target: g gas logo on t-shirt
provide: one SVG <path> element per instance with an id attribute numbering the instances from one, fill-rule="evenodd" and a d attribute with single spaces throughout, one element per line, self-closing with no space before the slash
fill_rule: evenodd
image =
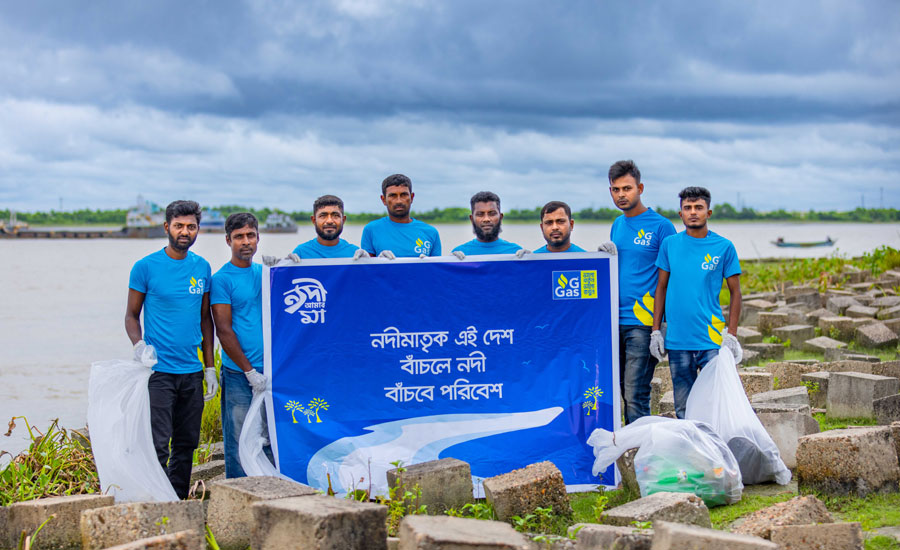
<path id="1" fill-rule="evenodd" d="M 553 300 L 576 299 L 597 299 L 597 270 L 591 270 L 589 271 L 552 271 Z"/>
<path id="2" fill-rule="evenodd" d="M 641 228 L 638 233 L 633 242 L 637 245 L 648 246 L 650 245 L 653 237 L 653 232 L 646 232 Z"/>
<path id="3" fill-rule="evenodd" d="M 702 270 L 715 271 L 717 267 L 720 260 L 719 256 L 712 257 L 710 254 L 705 254 L 704 261 L 701 265 Z"/>
<path id="4" fill-rule="evenodd" d="M 204 281 L 202 278 L 198 280 L 191 276 L 190 281 L 189 292 L 192 294 L 203 294 L 204 288 Z"/>
<path id="5" fill-rule="evenodd" d="M 293 288 L 284 293 L 283 303 L 287 306 L 284 311 L 289 314 L 300 313 L 302 324 L 325 324 L 325 307 L 327 291 L 319 280 L 311 278 L 298 278 L 291 281 Z"/>
<path id="6" fill-rule="evenodd" d="M 415 253 L 422 254 L 428 255 L 431 249 L 432 245 L 431 241 L 424 240 L 418 237 L 415 242 L 417 246 L 413 249 Z"/>

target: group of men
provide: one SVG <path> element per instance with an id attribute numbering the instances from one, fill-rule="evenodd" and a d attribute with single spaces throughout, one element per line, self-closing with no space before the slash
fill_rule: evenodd
<path id="1" fill-rule="evenodd" d="M 152 435 L 158 458 L 179 497 L 188 496 L 193 451 L 198 446 L 203 402 L 214 397 L 220 387 L 213 360 L 213 331 L 222 345 L 221 404 L 227 478 L 245 476 L 238 457 L 238 438 L 254 392 L 264 391 L 261 285 L 262 265 L 252 261 L 259 243 L 258 220 L 250 213 L 234 213 L 225 222 L 225 241 L 231 249 L 231 260 L 213 275 L 207 261 L 188 250 L 198 237 L 201 210 L 197 202 L 180 200 L 167 205 L 165 227 L 169 245 L 137 262 L 131 270 L 125 325 L 137 360 L 154 369 L 149 381 Z M 643 185 L 638 167 L 631 160 L 615 162 L 609 170 L 609 191 L 616 206 L 624 213 L 613 222 L 609 241 L 600 244 L 597 250 L 618 255 L 620 381 L 627 424 L 650 413 L 650 386 L 656 365 L 668 351 L 677 416 L 683 419 L 686 400 L 697 374 L 724 346 L 740 361 L 741 349 L 735 336 L 741 305 L 740 268 L 733 244 L 708 229 L 711 196 L 705 188 L 689 187 L 679 193 L 681 218 L 686 229 L 678 234 L 670 221 L 642 204 Z M 414 196 L 411 179 L 398 173 L 383 180 L 381 199 L 389 214 L 364 226 L 360 248 L 340 238 L 346 219 L 342 199 L 330 194 L 315 199 L 311 219 L 317 237 L 298 245 L 287 258 L 296 262 L 304 258 L 423 257 L 440 256 L 442 249 L 437 229 L 409 216 Z M 478 192 L 470 199 L 470 219 L 476 238 L 453 249 L 452 253 L 459 261 L 473 255 L 513 254 L 520 258 L 531 252 L 499 237 L 503 216 L 499 197 L 491 192 Z M 553 200 L 540 209 L 540 228 L 547 244 L 533 253 L 585 252 L 570 240 L 575 223 L 569 205 Z M 731 296 L 727 327 L 718 298 L 725 280 Z M 278 258 L 263 256 L 263 263 L 275 264 Z M 669 322 L 666 336 L 661 333 L 664 318 Z"/>

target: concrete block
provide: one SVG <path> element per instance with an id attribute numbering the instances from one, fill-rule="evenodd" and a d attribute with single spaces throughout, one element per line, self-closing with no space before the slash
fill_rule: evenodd
<path id="1" fill-rule="evenodd" d="M 835 315 L 832 312 L 824 308 L 820 308 L 809 312 L 806 315 L 806 324 L 811 324 L 818 327 L 818 321 L 823 317 L 830 317 Z"/>
<path id="2" fill-rule="evenodd" d="M 734 550 L 780 550 L 777 544 L 758 537 L 721 531 L 688 525 L 661 521 L 653 523 L 654 531 L 652 550 L 719 550 L 723 549 Z"/>
<path id="3" fill-rule="evenodd" d="M 809 287 L 791 287 L 785 289 L 784 295 L 787 305 L 808 311 L 810 311 L 823 307 L 822 299 L 819 293 L 816 289 Z"/>
<path id="4" fill-rule="evenodd" d="M 784 550 L 864 550 L 864 539 L 860 523 L 856 522 L 849 523 L 836 523 L 817 525 L 792 525 L 773 527 L 771 533 L 771 541 L 776 543 Z"/>
<path id="5" fill-rule="evenodd" d="M 525 536 L 514 530 L 510 524 L 504 522 L 442 516 L 417 516 L 406 516 L 401 523 L 399 531 L 399 550 L 528 550 L 531 546 Z"/>
<path id="6" fill-rule="evenodd" d="M 871 324 L 858 328 L 856 332 L 856 340 L 859 345 L 869 348 L 878 348 L 895 347 L 898 342 L 898 336 L 883 323 L 876 322 Z"/>
<path id="7" fill-rule="evenodd" d="M 872 374 L 889 377 L 900 378 L 900 360 L 894 360 L 892 361 L 875 362 L 872 366 Z"/>
<path id="8" fill-rule="evenodd" d="M 569 528 L 570 533 L 577 529 L 575 550 L 582 550 L 607 549 L 612 548 L 618 550 L 651 550 L 653 529 L 637 529 L 632 526 L 626 527 L 596 524 L 590 524 L 576 524 Z"/>
<path id="9" fill-rule="evenodd" d="M 761 359 L 759 353 L 755 351 L 747 349 L 744 349 L 742 359 L 739 364 L 740 366 L 751 365 L 758 363 Z"/>
<path id="10" fill-rule="evenodd" d="M 752 325 L 758 325 L 758 314 L 761 312 L 765 312 L 773 310 L 776 306 L 775 302 L 762 299 L 751 299 L 742 301 L 742 308 L 740 322 L 741 324 Z"/>
<path id="11" fill-rule="evenodd" d="M 205 533 L 203 506 L 201 501 L 155 502 L 126 503 L 83 511 L 81 515 L 80 526 L 83 550 L 99 550 L 145 538 L 191 530 L 201 533 Z"/>
<path id="12" fill-rule="evenodd" d="M 780 327 L 790 325 L 790 319 L 787 313 L 764 312 L 760 311 L 757 315 L 757 329 L 764 335 L 768 335 L 772 334 L 773 329 Z"/>
<path id="13" fill-rule="evenodd" d="M 662 396 L 659 403 L 659 414 L 663 415 L 667 413 L 675 413 L 674 397 L 674 393 L 671 389 L 665 393 Z"/>
<path id="14" fill-rule="evenodd" d="M 882 320 L 900 318 L 900 306 L 891 307 L 880 309 L 876 316 L 877 318 Z"/>
<path id="15" fill-rule="evenodd" d="M 832 430 L 801 437 L 797 451 L 797 469 L 798 487 L 801 494 L 816 492 L 833 495 L 853 495 L 863 498 L 872 493 L 897 492 L 900 479 L 900 468 L 891 429 L 891 427 L 866 427 Z"/>
<path id="16" fill-rule="evenodd" d="M 847 344 L 843 342 L 836 340 L 826 336 L 821 336 L 808 340 L 803 343 L 802 350 L 819 353 L 823 353 L 828 349 L 846 348 Z"/>
<path id="17" fill-rule="evenodd" d="M 790 325 L 773 329 L 773 334 L 784 342 L 790 341 L 790 347 L 793 349 L 799 349 L 802 343 L 815 337 L 815 328 L 810 325 Z"/>
<path id="18" fill-rule="evenodd" d="M 882 397 L 897 394 L 900 389 L 900 379 L 853 372 L 835 372 L 830 375 L 829 379 L 826 405 L 828 417 L 840 418 L 863 417 L 874 417 L 873 401 Z"/>
<path id="19" fill-rule="evenodd" d="M 873 307 L 885 309 L 888 308 L 900 307 L 900 296 L 885 296 L 874 299 L 870 306 Z"/>
<path id="20" fill-rule="evenodd" d="M 469 463 L 453 458 L 446 458 L 438 460 L 425 462 L 408 466 L 405 471 L 401 473 L 396 469 L 388 470 L 386 474 L 389 487 L 402 486 L 400 494 L 406 491 L 412 491 L 417 484 L 421 490 L 421 496 L 418 501 L 418 505 L 426 505 L 427 513 L 433 515 L 438 515 L 451 508 L 461 509 L 465 504 L 474 503 L 471 469 Z"/>
<path id="21" fill-rule="evenodd" d="M 871 277 L 871 270 L 864 270 L 851 265 L 846 265 L 840 274 L 845 280 L 850 285 L 862 283 L 868 281 Z"/>
<path id="22" fill-rule="evenodd" d="M 892 422 L 890 426 L 891 431 L 894 439 L 895 451 L 898 456 L 898 462 L 900 462 L 900 422 Z"/>
<path id="23" fill-rule="evenodd" d="M 771 373 L 765 372 L 739 372 L 739 374 L 744 391 L 748 397 L 760 393 L 771 391 L 773 390 L 774 377 Z"/>
<path id="24" fill-rule="evenodd" d="M 874 318 L 879 309 L 860 305 L 854 305 L 849 307 L 844 311 L 844 315 L 848 317 L 855 318 Z"/>
<path id="25" fill-rule="evenodd" d="M 80 519 L 82 511 L 113 505 L 115 497 L 103 495 L 88 494 L 45 498 L 29 501 L 17 502 L 5 507 L 7 514 L 6 528 L 9 547 L 17 547 L 20 535 L 23 531 L 29 536 L 51 515 L 56 516 L 46 524 L 36 539 L 36 544 L 31 548 L 39 549 L 46 548 L 81 549 Z M 2 538 L 0 544 L 7 542 L 7 538 Z"/>
<path id="26" fill-rule="evenodd" d="M 762 413 L 788 412 L 792 412 L 805 415 L 811 415 L 811 409 L 809 405 L 787 404 L 763 403 L 755 403 L 751 402 L 751 406 L 754 412 L 758 415 Z"/>
<path id="27" fill-rule="evenodd" d="M 882 322 L 884 325 L 886 327 L 894 333 L 896 334 L 900 334 L 900 318 L 894 318 L 892 319 L 883 320 Z"/>
<path id="28" fill-rule="evenodd" d="M 205 537 L 196 531 L 192 530 L 188 530 L 166 535 L 162 535 L 154 537 L 146 538 L 112 547 L 105 550 L 196 550 L 205 548 Z"/>
<path id="29" fill-rule="evenodd" d="M 251 506 L 254 522 L 251 536 L 253 550 L 351 550 L 358 549 L 387 550 L 387 506 L 321 495 L 315 495 L 256 502 Z"/>
<path id="30" fill-rule="evenodd" d="M 868 374 L 874 374 L 874 368 L 872 363 L 867 361 L 861 361 L 842 359 L 842 360 L 831 362 L 825 362 L 820 364 L 820 370 L 830 372 L 856 372 Z"/>
<path id="31" fill-rule="evenodd" d="M 516 515 L 524 517 L 526 514 L 533 513 L 536 507 L 552 507 L 556 515 L 569 516 L 572 512 L 561 472 L 552 462 L 545 461 L 483 480 L 486 500 L 493 505 L 496 517 L 503 522 Z"/>
<path id="32" fill-rule="evenodd" d="M 844 313 L 850 306 L 861 305 L 859 301 L 857 301 L 855 297 L 845 296 L 833 296 L 835 297 L 828 298 L 826 302 L 826 309 L 827 309 L 836 315 L 843 315 Z"/>
<path id="33" fill-rule="evenodd" d="M 17 546 L 18 542 L 11 542 L 11 536 L 8 530 L 9 506 L 0 506 L 0 544 L 10 548 Z"/>
<path id="34" fill-rule="evenodd" d="M 795 362 L 772 362 L 763 367 L 766 371 L 772 374 L 777 383 L 777 388 L 782 389 L 801 386 L 801 377 L 805 374 L 821 370 L 818 364 L 807 364 Z"/>
<path id="35" fill-rule="evenodd" d="M 601 522 L 608 525 L 630 526 L 633 521 L 641 522 L 648 521 L 670 521 L 707 527 L 711 526 L 708 508 L 700 497 L 688 493 L 658 492 L 610 509 L 602 516 Z"/>
<path id="36" fill-rule="evenodd" d="M 873 404 L 874 414 L 879 425 L 887 425 L 900 420 L 900 393 L 873 400 Z"/>
<path id="37" fill-rule="evenodd" d="M 802 381 L 806 383 L 811 407 L 822 409 L 826 408 L 827 398 L 828 384 L 830 373 L 826 372 L 815 372 L 802 375 Z"/>
<path id="38" fill-rule="evenodd" d="M 743 347 L 747 350 L 758 352 L 760 358 L 764 360 L 778 360 L 783 358 L 785 349 L 782 344 L 772 343 L 757 343 L 753 344 L 748 344 Z"/>
<path id="39" fill-rule="evenodd" d="M 662 379 L 655 377 L 651 381 L 651 393 L 650 406 L 651 414 L 659 414 L 659 403 L 662 396 Z"/>
<path id="40" fill-rule="evenodd" d="M 756 511 L 746 516 L 740 524 L 735 528 L 733 532 L 770 539 L 772 528 L 790 525 L 822 524 L 833 523 L 833 517 L 822 502 L 814 496 L 799 496 Z"/>
<path id="41" fill-rule="evenodd" d="M 616 460 L 616 464 L 622 479 L 623 488 L 634 494 L 640 494 L 640 488 L 637 482 L 634 464 L 634 457 L 637 452 L 637 448 L 627 450 Z"/>
<path id="42" fill-rule="evenodd" d="M 736 336 L 741 344 L 743 346 L 752 343 L 761 343 L 763 337 L 760 332 L 749 327 L 739 326 L 737 330 Z"/>
<path id="43" fill-rule="evenodd" d="M 843 340 L 849 340 L 854 337 L 856 328 L 851 318 L 847 317 L 833 316 L 821 317 L 818 321 L 818 325 L 823 335 Z"/>
<path id="44" fill-rule="evenodd" d="M 771 313 L 785 313 L 788 317 L 788 324 L 804 324 L 806 320 L 806 310 L 793 306 L 784 306 L 775 308 Z"/>
<path id="45" fill-rule="evenodd" d="M 761 412 L 757 414 L 762 424 L 777 446 L 781 457 L 786 466 L 792 469 L 796 467 L 796 453 L 799 437 L 820 432 L 819 423 L 810 415 L 796 412 Z"/>
<path id="46" fill-rule="evenodd" d="M 774 390 L 770 392 L 765 392 L 754 395 L 750 398 L 751 403 L 773 403 L 780 404 L 809 405 L 809 401 L 807 388 L 803 386 Z"/>
<path id="47" fill-rule="evenodd" d="M 826 362 L 832 362 L 844 360 L 865 362 L 870 363 L 877 363 L 881 361 L 880 357 L 855 353 L 845 349 L 830 349 L 825 351 L 824 358 Z"/>
<path id="48" fill-rule="evenodd" d="M 665 366 L 656 366 L 652 377 L 660 379 L 662 383 L 660 387 L 661 396 L 667 392 L 672 390 L 673 388 L 670 369 L 667 363 Z"/>
<path id="49" fill-rule="evenodd" d="M 208 462 L 194 466 L 191 473 L 191 485 L 201 480 L 208 483 L 219 478 L 224 479 L 225 467 L 225 460 L 212 460 Z"/>
<path id="50" fill-rule="evenodd" d="M 317 495 L 316 489 L 293 481 L 275 477 L 262 476 L 237 478 L 217 481 L 212 484 L 208 516 L 208 524 L 222 550 L 243 550 L 251 544 L 250 535 L 253 524 L 253 516 L 247 512 L 252 505 L 257 502 L 292 497 Z"/>

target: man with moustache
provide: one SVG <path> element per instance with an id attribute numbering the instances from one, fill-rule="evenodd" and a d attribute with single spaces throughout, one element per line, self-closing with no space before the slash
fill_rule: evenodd
<path id="1" fill-rule="evenodd" d="M 500 209 L 500 198 L 494 193 L 482 190 L 471 197 L 470 202 L 471 213 L 469 217 L 473 227 L 476 238 L 453 249 L 452 253 L 462 260 L 468 255 L 505 254 L 516 253 L 520 258 L 526 251 L 520 245 L 498 238 L 501 231 L 503 214 Z"/>
<path id="2" fill-rule="evenodd" d="M 204 400 L 210 400 L 218 390 L 213 351 L 213 325 L 209 307 L 210 267 L 207 261 L 189 250 L 198 236 L 201 208 L 195 201 L 177 200 L 167 206 L 164 228 L 168 236 L 168 246 L 137 261 L 131 270 L 124 328 L 134 347 L 134 359 L 153 369 L 148 384 L 152 437 L 158 459 L 179 498 L 185 499 L 188 495 L 194 449 L 198 446 Z M 143 309 L 144 331 L 140 324 Z M 203 393 L 204 377 L 208 391 Z"/>
<path id="3" fill-rule="evenodd" d="M 534 251 L 534 253 L 579 252 L 586 252 L 583 248 L 571 243 L 571 233 L 574 227 L 574 222 L 569 205 L 561 201 L 550 201 L 542 207 L 540 215 L 541 221 L 540 225 L 543 236 L 547 244 Z"/>
<path id="4" fill-rule="evenodd" d="M 213 275 L 210 299 L 216 332 L 223 349 L 221 376 L 221 411 L 225 458 L 225 478 L 245 477 L 245 473 L 240 463 L 238 445 L 240 434 L 254 393 L 266 390 L 267 381 L 263 373 L 262 303 L 261 298 L 262 264 L 252 262 L 259 243 L 258 220 L 252 213 L 242 212 L 231 214 L 225 222 L 226 242 L 231 249 L 231 260 L 225 264 Z M 263 448 L 274 464 L 270 446 Z"/>
<path id="5" fill-rule="evenodd" d="M 424 257 L 441 255 L 441 244 L 438 232 L 434 227 L 410 217 L 410 210 L 414 196 L 411 179 L 402 174 L 394 174 L 383 179 L 381 201 L 387 208 L 388 216 L 371 222 L 364 227 L 361 239 L 361 247 L 373 256 L 381 256 L 390 259 L 397 257 Z"/>
<path id="6" fill-rule="evenodd" d="M 615 162 L 608 171 L 609 191 L 615 205 L 624 213 L 613 222 L 610 237 L 619 256 L 619 323 L 620 385 L 626 408 L 625 412 L 626 424 L 650 414 L 651 381 L 658 360 L 649 353 L 650 328 L 653 323 L 654 299 L 657 282 L 656 262 L 663 239 L 677 232 L 670 221 L 644 205 L 641 200 L 644 187 L 638 167 L 630 159 Z"/>
<path id="7" fill-rule="evenodd" d="M 292 251 L 300 258 L 350 258 L 357 259 L 369 255 L 366 251 L 340 238 L 346 218 L 344 214 L 344 205 L 341 199 L 333 195 L 325 195 L 316 199 L 313 205 L 313 214 L 310 218 L 314 225 L 317 237 L 299 245 Z"/>

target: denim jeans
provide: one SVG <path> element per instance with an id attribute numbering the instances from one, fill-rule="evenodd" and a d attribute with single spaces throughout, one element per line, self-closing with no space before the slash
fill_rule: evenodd
<path id="1" fill-rule="evenodd" d="M 198 447 L 203 407 L 203 372 L 199 371 L 194 373 L 180 374 L 153 372 L 148 381 L 152 438 L 157 457 L 179 499 L 186 499 L 189 492 L 194 450 Z"/>
<path id="2" fill-rule="evenodd" d="M 654 370 L 658 362 L 649 352 L 651 326 L 619 326 L 620 376 L 620 386 L 625 404 L 625 413 L 626 425 L 640 418 L 651 414 L 650 404 L 651 386 Z"/>
<path id="3" fill-rule="evenodd" d="M 714 358 L 718 355 L 719 349 L 695 351 L 673 350 L 668 350 L 668 356 L 673 387 L 675 410 L 677 418 L 684 419 L 686 402 L 692 387 L 701 369 Z"/>
<path id="4" fill-rule="evenodd" d="M 223 367 L 221 371 L 221 404 L 222 426 L 225 456 L 225 472 L 226 478 L 234 478 L 246 476 L 239 459 L 238 443 L 240 435 L 252 398 L 252 389 L 243 373 Z M 270 461 L 274 464 L 274 460 L 270 446 L 265 446 L 264 450 Z M 264 426 L 265 424 L 265 411 L 262 410 Z"/>

